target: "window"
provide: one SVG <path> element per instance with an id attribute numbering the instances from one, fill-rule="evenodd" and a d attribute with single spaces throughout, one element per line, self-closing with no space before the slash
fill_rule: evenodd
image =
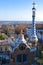
<path id="1" fill-rule="evenodd" d="M 21 63 L 26 63 L 27 61 L 27 55 L 25 54 L 19 54 L 21 55 L 17 55 L 16 60 L 16 62 Z"/>
<path id="2" fill-rule="evenodd" d="M 24 50 L 26 47 L 26 45 L 24 44 L 20 44 L 19 47 L 20 50 Z"/>
<path id="3" fill-rule="evenodd" d="M 23 62 L 27 61 L 27 55 L 23 54 Z"/>
<path id="4" fill-rule="evenodd" d="M 0 51 L 2 51 L 2 48 L 0 48 Z"/>
<path id="5" fill-rule="evenodd" d="M 17 55 L 17 62 L 21 62 L 22 56 L 23 55 Z"/>
<path id="6" fill-rule="evenodd" d="M 6 46 L 5 51 L 7 51 L 7 47 Z"/>

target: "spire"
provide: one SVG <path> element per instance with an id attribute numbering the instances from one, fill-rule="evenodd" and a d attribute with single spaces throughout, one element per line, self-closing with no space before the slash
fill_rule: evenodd
<path id="1" fill-rule="evenodd" d="M 32 35 L 36 35 L 36 31 L 35 22 L 35 9 L 36 11 L 35 7 L 35 3 L 33 3 L 32 14 Z"/>
<path id="2" fill-rule="evenodd" d="M 32 17 L 34 18 L 35 21 L 35 14 L 36 8 L 35 7 L 35 3 L 33 3 L 32 13 Z"/>
<path id="3" fill-rule="evenodd" d="M 35 19 L 35 11 L 36 11 L 35 7 L 35 3 L 33 2 L 32 14 L 32 41 L 36 41 L 37 38 L 36 31 Z"/>
<path id="4" fill-rule="evenodd" d="M 35 7 L 35 2 L 33 2 L 33 8 L 35 8 L 34 5 Z"/>

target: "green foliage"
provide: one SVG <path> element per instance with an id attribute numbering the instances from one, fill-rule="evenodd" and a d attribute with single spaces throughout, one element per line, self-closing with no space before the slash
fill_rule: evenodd
<path id="1" fill-rule="evenodd" d="M 2 40 L 8 38 L 6 34 L 0 34 L 0 40 Z"/>
<path id="2" fill-rule="evenodd" d="M 38 58 L 37 62 L 42 63 L 43 63 L 43 58 Z"/>
<path id="3" fill-rule="evenodd" d="M 43 51 L 41 51 L 42 57 L 43 59 Z"/>

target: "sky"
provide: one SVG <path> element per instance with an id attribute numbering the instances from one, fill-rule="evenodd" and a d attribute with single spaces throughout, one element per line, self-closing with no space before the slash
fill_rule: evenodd
<path id="1" fill-rule="evenodd" d="M 6 20 L 7 21 L 8 20 L 13 21 L 11 20 L 16 21 L 31 21 L 32 19 L 32 3 L 35 2 L 36 3 L 35 8 L 36 6 L 36 16 L 35 20 L 38 21 L 43 21 L 43 0 L 0 0 L 0 21 Z"/>

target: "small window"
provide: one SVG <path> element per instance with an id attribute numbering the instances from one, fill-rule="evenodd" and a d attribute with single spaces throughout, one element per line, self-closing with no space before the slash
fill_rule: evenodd
<path id="1" fill-rule="evenodd" d="M 26 45 L 24 44 L 20 44 L 19 47 L 20 50 L 24 50 L 26 47 Z"/>
<path id="2" fill-rule="evenodd" d="M 7 51 L 7 47 L 5 47 L 5 51 Z"/>

